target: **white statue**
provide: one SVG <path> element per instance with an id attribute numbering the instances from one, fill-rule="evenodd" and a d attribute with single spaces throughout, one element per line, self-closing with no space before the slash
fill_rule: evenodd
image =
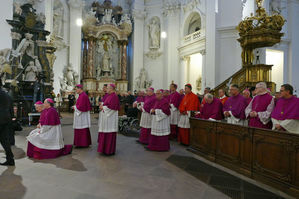
<path id="1" fill-rule="evenodd" d="M 60 37 L 63 37 L 63 14 L 64 12 L 63 7 L 59 7 L 54 10 L 53 19 L 53 34 Z"/>
<path id="2" fill-rule="evenodd" d="M 38 70 L 33 61 L 30 61 L 28 66 L 25 71 L 25 81 L 36 81 L 36 79 L 38 74 Z"/>
<path id="3" fill-rule="evenodd" d="M 132 23 L 128 14 L 124 14 L 123 16 L 122 14 L 121 23 L 126 23 L 132 25 Z"/>
<path id="4" fill-rule="evenodd" d="M 111 23 L 112 19 L 112 9 L 105 9 L 105 15 L 103 16 L 102 23 L 104 24 Z"/>
<path id="5" fill-rule="evenodd" d="M 24 40 L 23 38 L 22 40 L 17 48 L 17 49 L 12 51 L 12 55 L 15 57 L 20 57 L 20 63 L 19 68 L 23 68 L 22 64 L 21 66 L 22 60 L 22 59 L 25 53 L 33 59 L 36 59 L 36 56 L 34 54 L 34 41 L 32 39 L 33 35 L 29 33 L 26 33 L 25 36 Z"/>
<path id="6" fill-rule="evenodd" d="M 74 81 L 74 76 L 73 74 L 74 72 L 71 65 L 69 64 L 67 68 L 66 75 L 67 85 L 70 86 L 74 86 L 75 82 Z"/>
<path id="7" fill-rule="evenodd" d="M 152 49 L 158 49 L 160 46 L 160 26 L 158 21 L 154 18 L 153 18 L 151 23 L 148 25 L 149 29 L 149 48 Z"/>
<path id="8" fill-rule="evenodd" d="M 143 90 L 151 86 L 152 84 L 152 80 L 148 80 L 148 75 L 146 70 L 144 69 L 146 68 L 142 68 L 140 72 L 140 74 L 136 79 L 135 83 L 136 85 L 136 89 L 139 90 Z"/>
<path id="9" fill-rule="evenodd" d="M 9 61 L 11 50 L 7 48 L 7 49 L 0 50 L 0 81 L 2 81 L 2 85 L 4 85 L 6 80 L 6 73 L 11 73 L 10 59 Z"/>
<path id="10" fill-rule="evenodd" d="M 79 77 L 78 73 L 74 71 L 71 64 L 70 64 L 66 66 L 65 66 L 64 70 L 64 74 L 63 78 L 60 78 L 60 85 L 62 90 L 66 90 L 69 91 L 73 90 L 76 84 L 79 83 Z"/>
<path id="11" fill-rule="evenodd" d="M 65 79 L 66 78 L 60 77 L 59 78 L 61 91 L 62 89 L 63 91 L 67 89 L 67 85 Z"/>
<path id="12" fill-rule="evenodd" d="M 105 72 L 109 72 L 111 71 L 110 64 L 110 58 L 109 53 L 105 51 L 103 55 L 102 68 L 102 70 L 105 74 Z"/>
<path id="13" fill-rule="evenodd" d="M 22 11 L 21 4 L 16 2 L 13 4 L 15 8 L 14 11 L 15 14 L 20 15 L 22 14 Z"/>

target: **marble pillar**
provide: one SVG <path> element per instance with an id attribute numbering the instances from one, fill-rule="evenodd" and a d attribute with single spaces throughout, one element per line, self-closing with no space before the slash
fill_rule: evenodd
<path id="1" fill-rule="evenodd" d="M 121 67 L 121 80 L 127 80 L 127 41 L 124 41 L 122 44 L 122 57 L 121 64 L 122 62 Z"/>
<path id="2" fill-rule="evenodd" d="M 82 0 L 68 0 L 69 9 L 70 17 L 70 26 L 69 33 L 70 31 L 69 40 L 69 63 L 72 65 L 74 70 L 78 73 L 79 77 L 79 79 L 82 79 L 81 68 L 81 46 L 82 40 L 81 35 L 81 26 L 78 26 L 77 21 L 77 20 L 82 19 L 82 12 L 84 5 Z"/>
<path id="3" fill-rule="evenodd" d="M 207 88 L 206 83 L 206 66 L 207 68 L 206 61 L 206 50 L 204 49 L 200 51 L 200 53 L 202 56 L 202 82 L 201 89 L 200 93 L 204 93 L 204 90 L 206 86 Z"/>
<path id="4" fill-rule="evenodd" d="M 87 79 L 91 79 L 94 78 L 94 73 L 93 75 L 94 67 L 94 54 L 95 46 L 95 42 L 94 38 L 89 38 L 88 41 L 87 59 L 87 63 L 86 74 Z"/>

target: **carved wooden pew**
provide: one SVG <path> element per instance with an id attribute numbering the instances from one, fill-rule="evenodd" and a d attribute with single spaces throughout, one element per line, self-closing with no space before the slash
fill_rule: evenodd
<path id="1" fill-rule="evenodd" d="M 234 125 L 218 122 L 209 121 L 193 118 L 190 119 L 191 125 L 190 150 L 193 152 L 209 160 L 220 164 L 230 169 L 274 187 L 299 198 L 299 134 L 295 134 L 289 133 Z"/>

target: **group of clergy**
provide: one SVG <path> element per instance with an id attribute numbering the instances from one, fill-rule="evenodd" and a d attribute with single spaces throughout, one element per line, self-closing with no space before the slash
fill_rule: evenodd
<path id="1" fill-rule="evenodd" d="M 204 97 L 201 103 L 197 95 L 192 92 L 192 85 L 186 84 L 184 90 L 177 91 L 177 84 L 170 84 L 170 90 L 164 90 L 160 89 L 155 91 L 154 88 L 148 88 L 145 93 L 141 92 L 133 105 L 142 112 L 140 124 L 141 130 L 138 142 L 145 145 L 145 149 L 153 151 L 166 151 L 170 150 L 169 140 L 177 138 L 178 142 L 184 145 L 189 145 L 190 141 L 190 121 L 191 113 L 195 111 L 195 117 L 208 120 L 226 122 L 239 125 L 247 125 L 251 127 L 264 128 L 299 133 L 299 99 L 293 95 L 293 87 L 288 84 L 282 85 L 280 91 L 281 97 L 276 100 L 271 96 L 265 82 L 261 82 L 256 85 L 253 99 L 241 95 L 238 85 L 232 85 L 228 88 L 230 97 L 226 97 L 224 91 L 220 89 L 218 98 L 207 92 Z M 31 132 L 27 138 L 28 142 L 27 154 L 29 158 L 42 159 L 54 158 L 64 155 L 70 154 L 74 145 L 76 148 L 88 147 L 92 144 L 90 131 L 91 123 L 90 115 L 91 105 L 88 96 L 83 90 L 83 86 L 78 84 L 75 88 L 78 98 L 74 107 L 74 119 L 73 123 L 74 133 L 74 141 L 73 145 L 65 145 L 64 144 L 59 115 L 54 106 L 54 101 L 48 98 L 43 102 L 38 101 L 35 105 L 37 111 L 41 113 L 39 123 L 36 129 Z M 105 95 L 102 98 L 100 104 L 98 135 L 98 152 L 105 155 L 114 155 L 116 150 L 116 138 L 118 130 L 118 112 L 120 108 L 119 98 L 116 93 L 116 88 L 114 84 L 110 84 L 104 88 Z"/>
<path id="2" fill-rule="evenodd" d="M 169 139 L 173 139 L 177 138 L 178 142 L 184 145 L 189 145 L 190 141 L 190 122 L 191 112 L 195 113 L 194 117 L 208 120 L 222 122 L 238 125 L 243 125 L 258 128 L 263 128 L 284 131 L 295 133 L 299 133 L 299 99 L 293 95 L 293 88 L 290 84 L 285 84 L 281 86 L 279 99 L 275 99 L 270 93 L 265 82 L 258 82 L 253 93 L 253 98 L 250 97 L 250 91 L 246 88 L 241 95 L 238 85 L 230 85 L 229 90 L 229 97 L 226 96 L 224 90 L 219 90 L 219 97 L 217 98 L 208 92 L 206 92 L 201 103 L 197 95 L 192 92 L 192 86 L 187 84 L 184 91 L 177 92 L 177 84 L 170 84 L 170 94 L 160 89 L 155 92 L 153 88 L 146 89 L 146 96 L 143 92 L 133 104 L 142 112 L 140 124 L 141 129 L 138 142 L 145 145 L 146 149 L 154 151 L 169 151 Z"/>
<path id="3" fill-rule="evenodd" d="M 36 159 L 50 159 L 69 154 L 72 152 L 73 145 L 77 148 L 83 148 L 88 147 L 92 144 L 90 131 L 91 123 L 90 115 L 91 105 L 87 94 L 83 90 L 83 86 L 79 84 L 74 88 L 79 97 L 78 98 L 74 107 L 73 105 L 74 113 L 74 119 L 73 123 L 74 133 L 74 143 L 71 145 L 64 145 L 63 137 L 59 115 L 57 111 L 54 107 L 54 101 L 48 98 L 43 102 L 39 101 L 35 103 L 36 110 L 41 113 L 37 128 L 30 133 L 27 137 L 28 142 L 27 151 L 27 156 Z M 98 143 L 98 152 L 107 155 L 111 155 L 115 154 L 116 146 L 116 136 L 118 129 L 118 110 L 120 109 L 119 100 L 115 90 L 115 85 L 110 83 L 107 87 L 105 95 L 100 103 Z"/>

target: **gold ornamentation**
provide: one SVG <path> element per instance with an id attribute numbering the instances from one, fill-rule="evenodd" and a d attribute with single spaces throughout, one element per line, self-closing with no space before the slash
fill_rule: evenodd
<path id="1" fill-rule="evenodd" d="M 36 22 L 36 16 L 32 13 L 28 13 L 27 17 L 26 15 L 25 24 L 26 28 L 33 28 L 35 26 Z"/>

